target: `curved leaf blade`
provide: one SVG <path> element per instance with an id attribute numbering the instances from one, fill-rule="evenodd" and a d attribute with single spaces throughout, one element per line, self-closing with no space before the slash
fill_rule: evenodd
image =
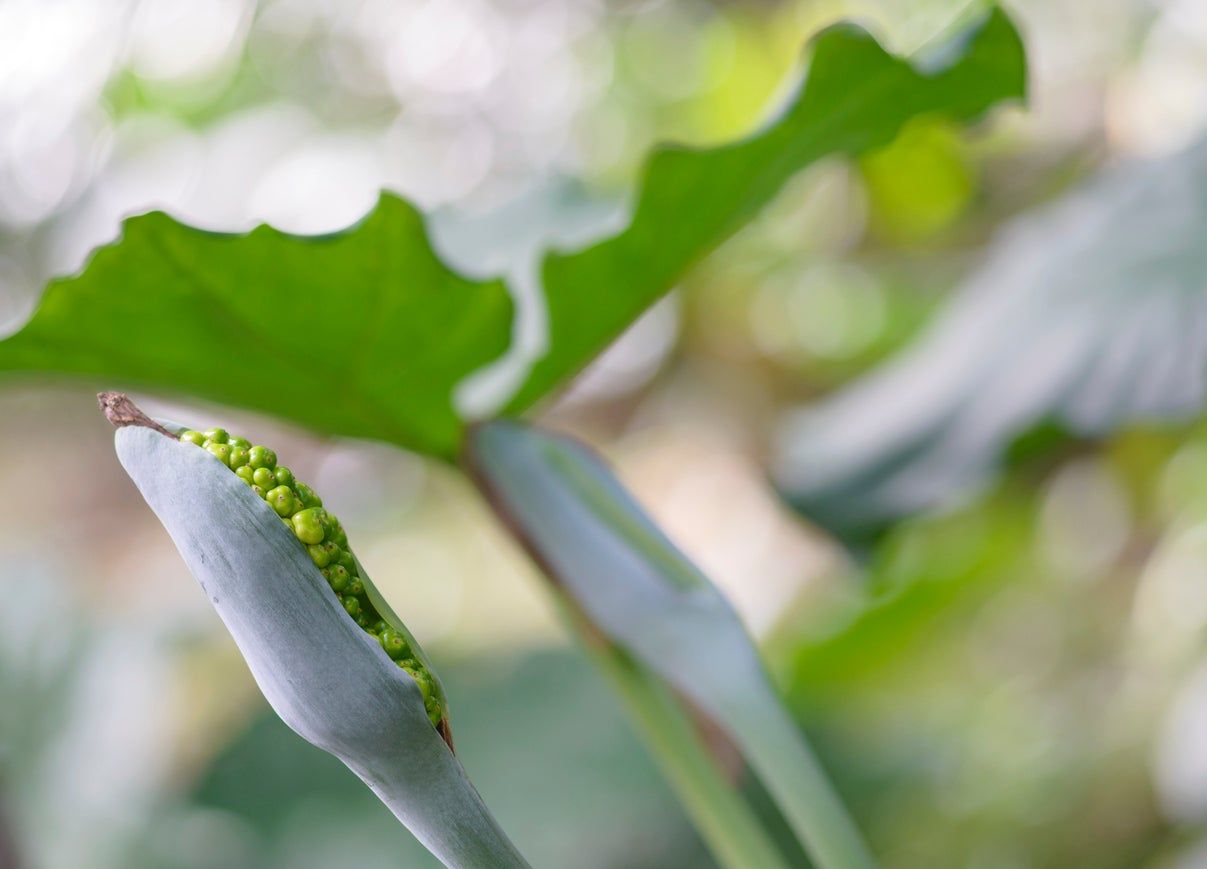
<path id="1" fill-rule="evenodd" d="M 725 599 L 644 513 L 602 461 L 579 442 L 518 423 L 501 420 L 473 427 L 467 440 L 466 463 L 497 512 L 527 546 L 558 588 L 598 631 L 686 696 L 726 731 L 767 786 L 819 867 L 870 866 L 871 858 L 803 738 L 784 709 L 748 635 Z"/>
<path id="2" fill-rule="evenodd" d="M 550 327 L 549 350 L 509 406 L 514 412 L 528 407 L 582 367 L 678 281 L 692 265 L 752 219 L 792 176 L 826 155 L 858 155 L 890 142 L 911 118 L 935 112 L 959 121 L 973 121 L 998 102 L 1024 97 L 1026 85 L 1025 55 L 1020 37 L 1006 14 L 996 8 L 933 54 L 943 60 L 921 68 L 884 50 L 867 32 L 853 25 L 834 26 L 812 40 L 812 57 L 803 86 L 785 110 L 762 131 L 741 142 L 708 150 L 666 146 L 656 152 L 645 166 L 632 222 L 621 234 L 575 253 L 552 253 L 544 260 L 543 277 Z M 595 304 L 583 304 L 584 297 L 594 297 Z"/>
<path id="3" fill-rule="evenodd" d="M 455 456 L 464 430 L 454 403 L 456 388 L 504 357 L 513 331 L 513 297 L 546 306 L 547 334 L 536 338 L 546 349 L 529 370 L 523 367 L 481 406 L 523 411 L 575 373 L 679 280 L 690 267 L 751 219 L 791 176 L 826 154 L 857 154 L 890 140 L 906 121 L 921 113 L 940 113 L 962 121 L 976 118 L 997 101 L 1023 96 L 1026 65 L 1018 35 L 1004 14 L 996 10 L 944 49 L 943 62 L 923 70 L 885 52 L 867 33 L 853 26 L 834 27 L 817 38 L 807 81 L 787 110 L 757 135 L 736 144 L 709 149 L 664 148 L 651 158 L 641 178 L 631 225 L 620 234 L 576 252 L 543 255 L 540 239 L 530 239 L 504 280 L 467 279 L 432 249 L 423 219 L 410 204 L 386 194 L 367 218 L 349 231 L 322 238 L 294 237 L 263 226 L 243 235 L 221 235 L 188 228 L 159 212 L 129 219 L 118 242 L 98 251 L 80 275 L 53 282 L 26 328 L 0 344 L 0 371 L 49 371 L 168 390 L 272 413 L 327 433 L 379 439 L 448 459 Z M 480 261 L 463 253 L 457 257 L 478 274 Z"/>
<path id="4" fill-rule="evenodd" d="M 23 330 L 0 344 L 0 370 L 54 371 L 162 388 L 269 412 L 325 432 L 391 441 L 421 451 L 449 456 L 459 438 L 460 426 L 449 395 L 459 380 L 500 354 L 507 345 L 511 303 L 501 281 L 473 282 L 454 273 L 432 252 L 421 215 L 405 201 L 387 194 L 364 221 L 344 233 L 318 238 L 292 236 L 262 225 L 246 235 L 216 234 L 189 228 L 158 212 L 127 220 L 120 241 L 97 252 L 82 274 L 50 285 L 34 317 Z"/>
<path id="5" fill-rule="evenodd" d="M 171 537 L 234 639 L 267 700 L 282 719 L 303 738 L 339 758 L 358 775 L 431 852 L 451 867 L 523 867 L 527 865 L 491 816 L 457 760 L 426 716 L 418 687 L 344 614 L 318 570 L 272 509 L 210 455 L 145 428 L 127 426 L 116 433 L 119 460 Z"/>
<path id="6" fill-rule="evenodd" d="M 913 346 L 865 378 L 789 419 L 782 432 L 773 474 L 782 494 L 798 511 L 852 543 L 868 539 L 900 519 L 956 502 L 988 481 L 1017 438 L 1048 424 L 1076 436 L 1096 437 L 1135 422 L 1185 419 L 1201 413 L 1207 396 L 1207 290 L 1203 236 L 1207 221 L 1207 145 L 1206 141 L 1178 155 L 1156 161 L 1118 166 L 1052 206 L 1018 219 L 993 243 L 984 263 Z"/>

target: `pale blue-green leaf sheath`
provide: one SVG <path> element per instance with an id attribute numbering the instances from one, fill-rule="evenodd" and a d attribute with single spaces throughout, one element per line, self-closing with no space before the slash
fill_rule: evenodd
<path id="1" fill-rule="evenodd" d="M 119 460 L 170 535 L 240 649 L 265 697 L 280 717 L 304 739 L 336 756 L 361 778 L 428 849 L 450 867 L 523 867 L 528 865 L 495 822 L 457 760 L 427 717 L 419 689 L 342 610 L 321 574 L 273 510 L 222 464 L 204 451 L 145 428 L 126 427 L 116 433 Z"/>
<path id="2" fill-rule="evenodd" d="M 804 741 L 779 700 L 750 639 L 727 601 L 644 513 L 603 462 L 579 442 L 518 423 L 500 420 L 474 427 L 468 439 L 466 462 L 497 510 L 516 531 L 557 584 L 597 628 L 698 705 L 729 733 L 775 798 L 819 867 L 868 866 L 873 862 Z"/>

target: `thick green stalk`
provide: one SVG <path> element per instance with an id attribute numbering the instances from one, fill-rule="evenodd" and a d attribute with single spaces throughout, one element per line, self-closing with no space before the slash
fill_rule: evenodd
<path id="1" fill-rule="evenodd" d="M 761 687 L 749 686 L 744 699 L 730 707 L 728 717 L 731 735 L 800 840 L 818 865 L 835 869 L 867 869 L 876 865 L 862 838 L 799 729 L 786 711 L 770 682 L 766 680 Z"/>
<path id="2" fill-rule="evenodd" d="M 777 802 L 814 864 L 821 869 L 862 869 L 875 865 L 857 830 L 770 683 L 754 644 L 724 597 L 647 516 L 607 466 L 583 443 L 513 421 L 495 421 L 477 426 L 467 443 L 466 466 L 499 516 L 536 559 L 591 632 L 621 650 L 709 716 L 741 750 Z"/>
<path id="3" fill-rule="evenodd" d="M 672 785 L 696 828 L 719 863 L 732 869 L 786 869 L 786 862 L 750 806 L 725 778 L 680 703 L 658 677 L 615 646 L 585 642 L 603 672 L 624 701 L 649 750 Z"/>

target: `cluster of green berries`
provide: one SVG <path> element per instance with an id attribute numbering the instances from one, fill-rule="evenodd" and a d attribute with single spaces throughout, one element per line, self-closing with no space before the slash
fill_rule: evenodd
<path id="1" fill-rule="evenodd" d="M 178 435 L 181 441 L 199 446 L 227 466 L 280 516 L 284 524 L 304 546 L 348 615 L 367 633 L 376 639 L 389 657 L 415 680 L 423 696 L 426 711 L 433 724 L 439 724 L 443 714 L 431 675 L 415 654 L 406 637 L 383 619 L 369 599 L 355 561 L 348 547 L 347 537 L 338 519 L 323 508 L 321 500 L 310 487 L 295 478 L 289 468 L 279 465 L 274 451 L 264 446 L 251 444 L 246 439 L 230 435 L 220 427 L 201 431 L 187 430 Z"/>

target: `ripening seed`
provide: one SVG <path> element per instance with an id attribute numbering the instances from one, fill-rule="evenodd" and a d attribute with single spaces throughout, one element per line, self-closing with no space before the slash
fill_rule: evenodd
<path id="1" fill-rule="evenodd" d="M 343 567 L 337 564 L 325 568 L 321 571 L 326 578 L 333 589 L 337 592 L 343 593 L 348 589 L 350 578 L 349 572 Z"/>
<path id="2" fill-rule="evenodd" d="M 321 508 L 309 508 L 293 514 L 292 520 L 296 535 L 303 543 L 316 544 L 323 542 L 324 535 Z"/>
<path id="3" fill-rule="evenodd" d="M 317 508 L 322 506 L 322 501 L 313 490 L 307 485 L 298 481 L 295 486 L 296 492 L 306 508 Z"/>
<path id="4" fill-rule="evenodd" d="M 292 490 L 285 486 L 278 486 L 267 492 L 266 499 L 281 518 L 289 517 L 294 511 L 294 498 Z"/>
<path id="5" fill-rule="evenodd" d="M 409 656 L 410 648 L 406 638 L 400 633 L 388 628 L 380 632 L 379 641 L 383 649 L 389 657 L 397 661 Z"/>
<path id="6" fill-rule="evenodd" d="M 330 560 L 328 552 L 323 545 L 316 545 L 312 544 L 307 546 L 307 551 L 315 565 L 321 569 L 327 567 Z M 291 529 L 292 531 L 292 523 L 289 523 Z"/>
<path id="7" fill-rule="evenodd" d="M 309 556 L 329 584 L 343 609 L 416 683 L 423 697 L 425 710 L 434 726 L 440 724 L 444 712 L 436 695 L 432 676 L 414 655 L 407 637 L 384 620 L 365 595 L 365 586 L 355 559 L 347 547 L 347 536 L 338 519 L 323 509 L 321 499 L 309 486 L 296 479 L 288 467 L 278 466 L 275 451 L 261 445 L 252 446 L 247 439 L 231 435 L 222 428 L 211 428 L 204 432 L 189 430 L 182 431 L 178 440 L 201 447 L 222 461 L 281 517 L 281 521 L 305 547 Z"/>
<path id="8" fill-rule="evenodd" d="M 211 440 L 205 449 L 225 464 L 229 463 L 231 449 L 229 445 L 224 443 Z"/>
<path id="9" fill-rule="evenodd" d="M 275 452 L 268 448 L 261 445 L 251 446 L 249 453 L 249 464 L 254 468 L 266 468 L 271 469 L 275 467 L 277 459 Z"/>

